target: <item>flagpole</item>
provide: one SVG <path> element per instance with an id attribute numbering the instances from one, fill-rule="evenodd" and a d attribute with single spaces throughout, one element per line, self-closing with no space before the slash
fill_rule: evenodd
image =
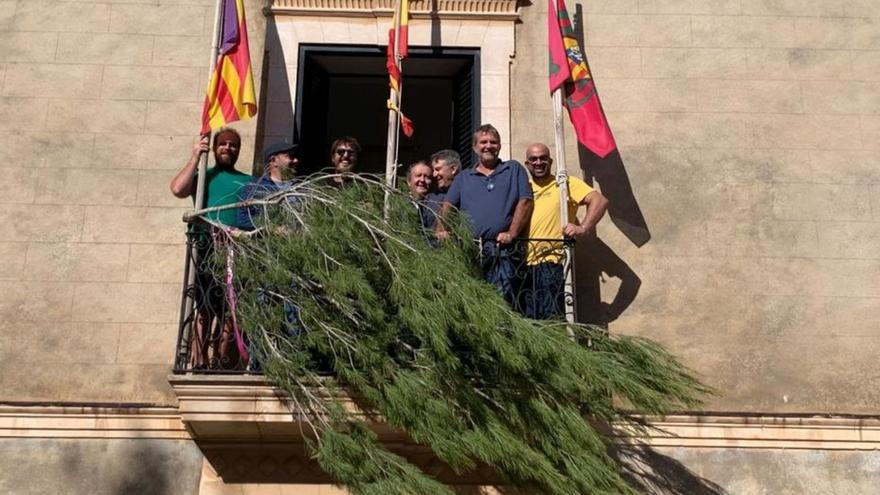
<path id="1" fill-rule="evenodd" d="M 394 108 L 389 108 L 388 128 L 388 132 L 386 156 L 386 168 L 385 179 L 386 185 L 389 189 L 395 187 L 396 169 L 399 126 L 399 93 L 392 87 L 390 87 L 389 101 L 391 102 Z M 396 0 L 395 4 L 394 25 L 393 62 L 398 69 L 400 68 L 400 56 L 399 52 L 400 40 L 401 6 L 402 0 Z M 388 218 L 390 203 L 390 191 L 386 190 L 384 198 L 384 208 L 385 218 Z"/>
<path id="2" fill-rule="evenodd" d="M 560 201 L 560 222 L 563 229 L 569 222 L 569 211 L 568 206 L 569 198 L 567 185 L 568 181 L 565 154 L 564 133 L 562 103 L 562 88 L 557 88 L 552 95 L 554 118 L 556 157 L 556 183 L 559 191 Z M 564 297 L 565 315 L 567 323 L 574 323 L 574 317 L 572 273 L 572 247 L 567 245 L 563 247 L 565 255 L 564 264 L 565 281 L 564 286 Z M 570 338 L 574 338 L 573 332 L 569 327 L 566 332 Z"/>
<path id="3" fill-rule="evenodd" d="M 211 57 L 209 63 L 208 79 L 209 84 L 216 68 L 219 45 L 220 26 L 223 21 L 223 12 L 224 0 L 217 0 L 216 5 L 215 16 L 212 39 Z M 204 153 L 200 157 L 197 177 L 196 196 L 194 206 L 194 211 L 204 207 L 205 194 L 206 174 L 208 157 L 208 153 Z"/>

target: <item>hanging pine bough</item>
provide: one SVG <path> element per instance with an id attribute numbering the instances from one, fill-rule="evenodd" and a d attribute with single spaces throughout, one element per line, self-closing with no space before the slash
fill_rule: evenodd
<path id="1" fill-rule="evenodd" d="M 407 433 L 416 442 L 430 447 L 438 458 L 460 474 L 487 464 L 511 484 L 537 494 L 632 493 L 607 451 L 610 441 L 593 425 L 627 420 L 608 399 L 613 393 L 639 413 L 660 414 L 678 408 L 693 408 L 707 389 L 658 344 L 639 338 L 606 336 L 602 331 L 578 324 L 572 328 L 581 341 L 591 339 L 592 349 L 571 342 L 562 323 L 529 320 L 512 311 L 495 289 L 480 278 L 476 261 L 477 251 L 462 220 L 450 218 L 451 237 L 439 247 L 433 247 L 421 229 L 417 207 L 405 194 L 393 192 L 387 222 L 382 208 L 385 186 L 367 179 L 352 178 L 350 187 L 329 188 L 325 178 L 310 178 L 262 203 L 261 235 L 234 239 L 238 319 L 268 380 L 290 396 L 292 407 L 310 427 L 309 448 L 323 469 L 353 493 L 387 495 L 454 493 L 407 461 L 382 446 L 363 418 L 347 409 L 340 397 L 354 397 L 360 409 Z"/>

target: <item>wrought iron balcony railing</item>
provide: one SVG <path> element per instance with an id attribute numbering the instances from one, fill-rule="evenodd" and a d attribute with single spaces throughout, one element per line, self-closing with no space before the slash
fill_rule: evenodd
<path id="1" fill-rule="evenodd" d="M 189 224 L 186 247 L 186 261 L 180 311 L 179 329 L 173 372 L 178 373 L 221 374 L 261 373 L 256 367 L 241 359 L 233 329 L 233 316 L 229 310 L 230 285 L 232 274 L 222 260 L 227 259 L 216 250 L 228 248 L 217 241 L 218 234 L 198 224 Z M 570 241 L 547 239 L 518 239 L 506 247 L 488 243 L 479 245 L 481 270 L 488 281 L 497 287 L 513 309 L 528 317 L 538 319 L 562 319 L 573 312 L 574 298 L 570 283 L 572 271 Z"/>

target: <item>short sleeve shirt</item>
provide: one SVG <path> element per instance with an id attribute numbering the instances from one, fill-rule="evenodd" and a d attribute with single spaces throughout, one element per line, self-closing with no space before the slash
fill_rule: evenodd
<path id="1" fill-rule="evenodd" d="M 559 189 L 554 178 L 550 176 L 547 181 L 540 184 L 532 181 L 531 185 L 534 197 L 534 208 L 530 224 L 529 233 L 529 239 L 563 239 L 562 226 L 560 215 L 560 196 Z M 528 264 L 535 264 L 544 262 L 559 263 L 562 257 L 557 243 L 531 241 L 529 245 L 527 260 Z M 570 223 L 576 219 L 578 205 L 594 190 L 582 180 L 576 177 L 568 177 L 568 190 L 569 194 L 568 209 Z"/>
<path id="2" fill-rule="evenodd" d="M 236 170 L 221 169 L 217 167 L 212 167 L 206 171 L 206 207 L 213 207 L 231 204 L 238 202 L 238 194 L 240 189 L 252 181 L 252 176 Z M 238 213 L 236 209 L 228 209 L 206 214 L 206 218 L 229 226 L 238 227 Z"/>
<path id="3" fill-rule="evenodd" d="M 491 175 L 485 175 L 477 171 L 476 166 L 464 170 L 456 176 L 444 200 L 460 209 L 469 219 L 474 236 L 484 240 L 495 240 L 498 234 L 509 229 L 517 203 L 522 199 L 532 199 L 532 193 L 528 180 L 528 174 L 520 163 L 514 160 L 510 160 L 500 163 Z"/>

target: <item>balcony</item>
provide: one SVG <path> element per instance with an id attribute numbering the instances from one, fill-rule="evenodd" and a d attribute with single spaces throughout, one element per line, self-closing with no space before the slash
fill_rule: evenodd
<path id="1" fill-rule="evenodd" d="M 261 375 L 259 363 L 241 358 L 229 306 L 230 296 L 222 246 L 215 245 L 213 235 L 191 225 L 187 235 L 185 276 L 181 300 L 180 325 L 172 377 L 169 381 L 178 398 L 181 418 L 218 477 L 227 483 L 329 483 L 333 482 L 307 454 L 305 444 L 309 430 L 304 420 L 307 413 L 297 409 Z M 521 239 L 512 249 L 501 252 L 482 248 L 481 268 L 490 270 L 510 259 L 515 282 L 507 298 L 513 308 L 526 315 L 563 319 L 574 301 L 571 290 L 566 290 L 565 279 L 572 274 L 571 263 L 544 268 L 534 262 L 547 256 L 564 262 L 568 245 L 559 240 Z M 390 428 L 378 418 L 370 418 L 370 425 L 384 446 L 406 458 L 442 482 L 457 485 L 493 485 L 502 483 L 491 469 L 482 467 L 463 475 L 456 474 L 434 456 L 429 448 L 416 444 L 400 431 Z M 352 397 L 339 397 L 349 411 L 361 412 Z M 540 285 L 549 276 L 555 283 Z"/>

